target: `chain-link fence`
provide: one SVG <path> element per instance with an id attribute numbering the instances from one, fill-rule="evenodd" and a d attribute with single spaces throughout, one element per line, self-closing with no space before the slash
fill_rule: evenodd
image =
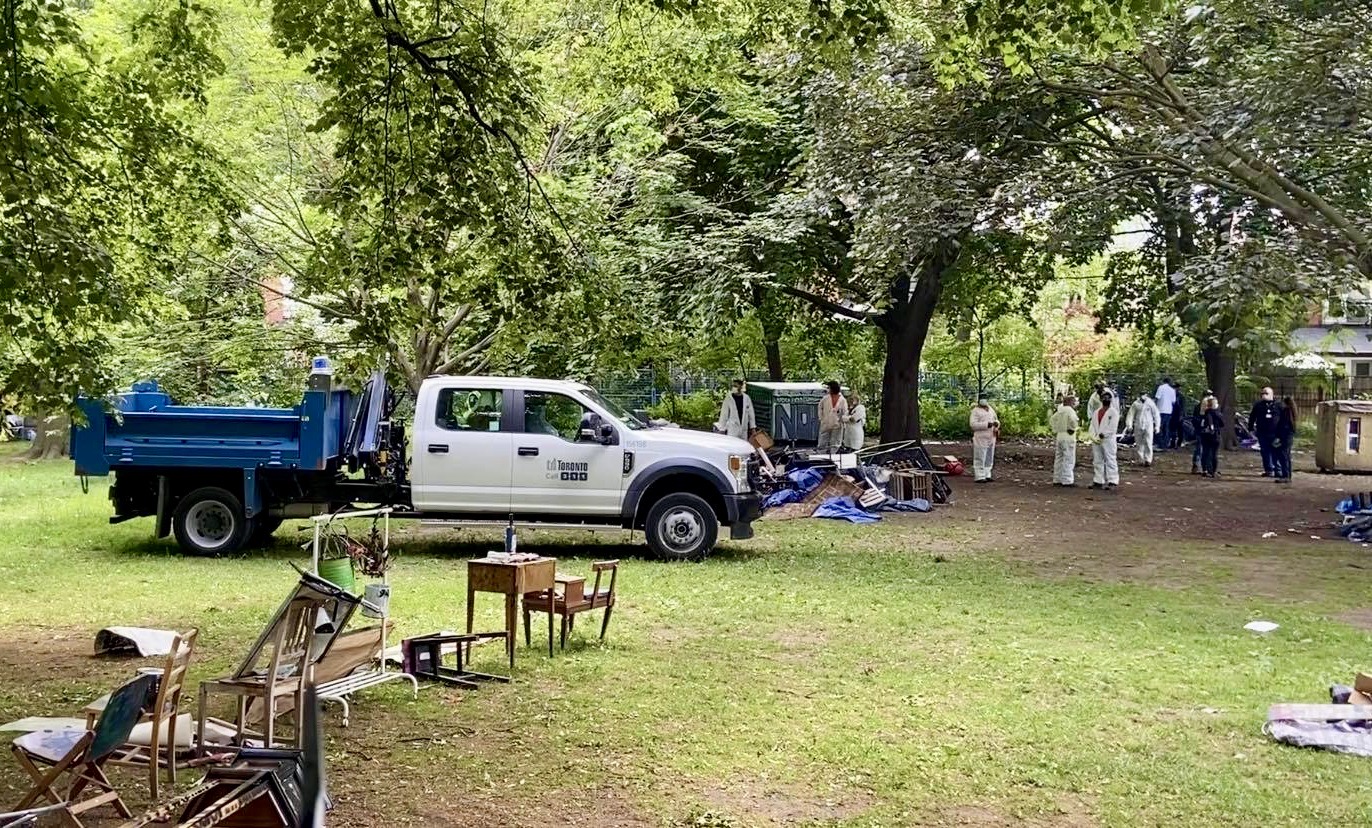
<path id="1" fill-rule="evenodd" d="M 671 370 L 661 371 L 643 370 L 603 374 L 590 382 L 603 396 L 633 411 L 644 411 L 660 403 L 670 395 L 685 397 L 698 392 L 724 393 L 732 381 L 739 378 L 738 372 L 711 374 L 693 373 Z M 955 405 L 974 402 L 979 393 L 976 378 L 941 372 L 922 372 L 920 378 L 920 399 Z M 986 383 L 985 394 L 996 401 L 1018 403 L 1051 397 L 1052 384 L 1044 374 L 995 377 Z M 878 410 L 880 406 L 879 380 L 876 389 L 860 388 L 871 409 Z M 750 383 L 770 381 L 766 371 L 748 371 L 742 377 Z M 824 382 L 830 377 L 789 377 L 789 382 Z"/>

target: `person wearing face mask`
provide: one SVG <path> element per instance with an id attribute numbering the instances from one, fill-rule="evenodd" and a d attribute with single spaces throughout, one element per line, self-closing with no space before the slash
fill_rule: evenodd
<path id="1" fill-rule="evenodd" d="M 1136 461 L 1144 467 L 1151 467 L 1154 454 L 1154 441 L 1162 427 L 1162 416 L 1153 400 L 1145 393 L 1141 393 L 1138 398 L 1130 407 L 1126 421 L 1126 429 L 1133 432 Z"/>
<path id="2" fill-rule="evenodd" d="M 1056 410 L 1049 420 L 1049 425 L 1054 435 L 1055 454 L 1054 459 L 1053 486 L 1074 487 L 1074 473 L 1076 460 L 1078 417 L 1075 407 L 1077 403 L 1075 396 L 1067 393 L 1060 401 Z"/>
<path id="3" fill-rule="evenodd" d="M 1092 489 L 1116 490 L 1119 482 L 1116 435 L 1118 430 L 1119 410 L 1114 404 L 1113 396 L 1109 390 L 1103 390 L 1100 395 L 1101 405 L 1089 419 L 1089 432 L 1092 444 L 1093 466 L 1093 478 Z"/>
<path id="4" fill-rule="evenodd" d="M 1278 483 L 1290 484 L 1292 477 L 1292 444 L 1296 436 L 1298 417 L 1298 413 L 1293 397 L 1285 396 L 1281 403 L 1281 413 L 1273 443 L 1274 475 Z"/>
<path id="5" fill-rule="evenodd" d="M 1203 476 L 1214 479 L 1218 474 L 1218 453 L 1224 426 L 1224 421 L 1218 400 L 1212 395 L 1202 400 L 1202 412 L 1199 433 L 1199 441 L 1201 453 L 1200 462 Z"/>
<path id="6" fill-rule="evenodd" d="M 1109 404 L 1115 409 L 1118 415 L 1119 407 L 1118 397 L 1109 388 L 1104 381 L 1097 381 L 1094 385 L 1093 392 L 1088 401 L 1087 412 L 1088 410 L 1088 419 L 1094 418 L 1096 414 L 1102 406 L 1102 398 L 1108 394 L 1110 398 Z"/>
<path id="7" fill-rule="evenodd" d="M 746 393 L 746 383 L 741 379 L 732 381 L 730 394 L 726 396 L 722 406 L 720 416 L 716 424 L 716 429 L 721 432 L 744 440 L 757 427 L 754 408 L 750 398 Z"/>
<path id="8" fill-rule="evenodd" d="M 1274 462 L 1274 445 L 1282 414 L 1281 406 L 1275 401 L 1273 389 L 1269 387 L 1263 387 L 1260 398 L 1255 402 L 1250 414 L 1249 425 L 1259 444 L 1263 468 L 1263 477 L 1273 477 L 1278 469 L 1278 464 Z"/>
<path id="9" fill-rule="evenodd" d="M 980 397 L 969 418 L 969 422 L 973 437 L 973 458 L 974 482 L 992 482 L 995 450 L 999 429 L 999 425 L 996 413 L 985 397 Z"/>
<path id="10" fill-rule="evenodd" d="M 848 404 L 841 394 L 841 385 L 836 381 L 829 381 L 827 385 L 827 392 L 818 403 L 818 414 L 819 432 L 818 449 L 834 451 L 839 449 L 843 441 L 845 420 L 849 414 Z"/>

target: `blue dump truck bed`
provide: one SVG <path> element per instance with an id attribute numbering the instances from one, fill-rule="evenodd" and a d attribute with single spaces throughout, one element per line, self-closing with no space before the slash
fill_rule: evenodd
<path id="1" fill-rule="evenodd" d="M 183 549 L 204 554 L 226 553 L 266 539 L 285 518 L 310 516 L 355 502 L 401 502 L 404 498 L 403 435 L 383 420 L 394 408 L 394 397 L 377 371 L 360 394 L 333 388 L 330 374 L 313 374 L 298 406 L 287 408 L 178 406 L 153 382 L 140 383 L 111 402 L 83 399 L 78 402 L 88 421 L 72 431 L 71 453 L 78 476 L 114 476 L 108 493 L 115 512 L 110 522 L 155 515 L 158 538 L 174 532 Z M 361 479 L 348 475 L 360 469 L 364 473 Z"/>
<path id="2" fill-rule="evenodd" d="M 338 467 L 356 406 L 356 396 L 346 389 L 306 391 L 300 404 L 291 408 L 177 406 L 155 383 L 141 383 L 116 399 L 112 412 L 99 400 L 80 400 L 88 424 L 72 430 L 71 451 L 78 475 L 103 476 L 119 468 L 288 469 L 324 471 Z"/>

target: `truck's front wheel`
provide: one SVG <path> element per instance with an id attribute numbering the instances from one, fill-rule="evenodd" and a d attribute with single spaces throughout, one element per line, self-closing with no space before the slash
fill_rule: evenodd
<path id="1" fill-rule="evenodd" d="M 214 555 L 239 550 L 252 534 L 251 522 L 245 517 L 241 501 L 229 491 L 215 487 L 205 487 L 193 491 L 180 500 L 173 517 L 173 530 L 180 547 L 188 553 L 199 555 Z"/>
<path id="2" fill-rule="evenodd" d="M 657 556 L 671 560 L 697 560 L 703 557 L 714 547 L 718 535 L 719 523 L 714 511 L 706 501 L 697 495 L 686 493 L 669 494 L 655 502 L 649 510 L 646 518 L 645 533 L 649 547 Z"/>

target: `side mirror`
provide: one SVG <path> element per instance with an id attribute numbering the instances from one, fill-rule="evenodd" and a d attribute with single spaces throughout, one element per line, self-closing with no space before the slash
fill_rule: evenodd
<path id="1" fill-rule="evenodd" d="M 579 433 L 578 441 L 589 442 L 601 442 L 604 428 L 602 421 L 599 415 L 594 413 L 589 413 L 583 420 Z"/>
<path id="2" fill-rule="evenodd" d="M 600 441 L 606 446 L 614 444 L 615 431 L 612 425 L 607 423 L 601 423 L 599 430 Z"/>

